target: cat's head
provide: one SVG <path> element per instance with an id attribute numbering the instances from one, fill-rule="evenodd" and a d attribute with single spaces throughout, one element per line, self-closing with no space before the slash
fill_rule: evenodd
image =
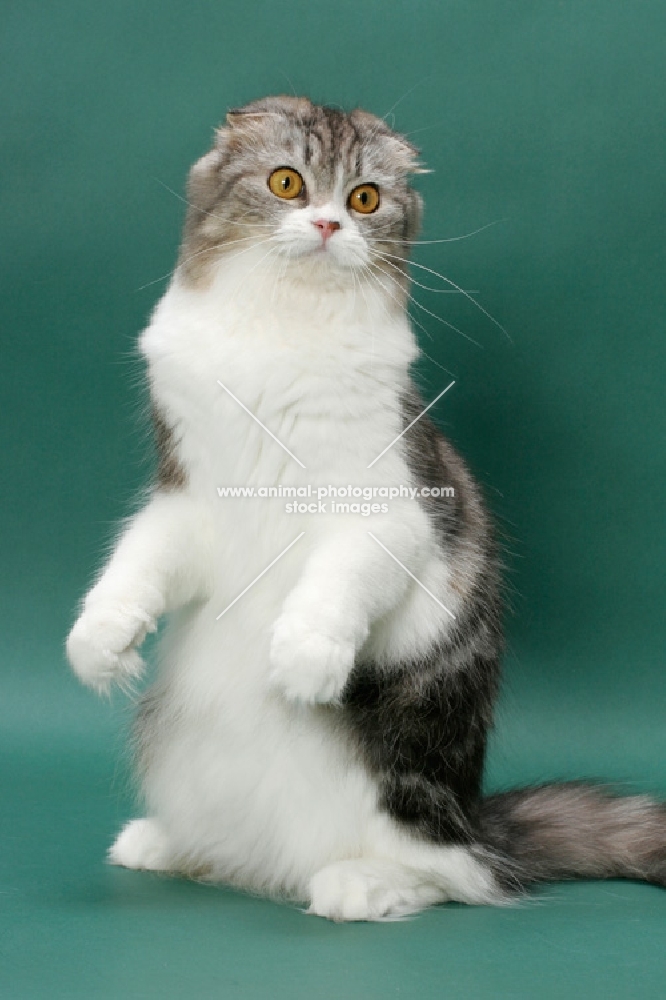
<path id="1" fill-rule="evenodd" d="M 267 254 L 287 272 L 335 276 L 352 271 L 362 276 L 370 265 L 395 277 L 405 270 L 399 258 L 405 258 L 420 222 L 420 198 L 408 184 L 409 175 L 420 171 L 416 149 L 382 120 L 360 109 L 347 114 L 332 108 L 314 105 L 307 98 L 271 97 L 228 113 L 226 125 L 217 131 L 214 148 L 192 167 L 188 185 L 188 211 L 180 267 L 194 279 L 231 254 L 239 254 L 261 243 Z"/>

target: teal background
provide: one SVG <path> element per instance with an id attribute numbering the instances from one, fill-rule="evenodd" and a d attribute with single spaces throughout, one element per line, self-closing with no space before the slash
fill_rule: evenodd
<path id="1" fill-rule="evenodd" d="M 511 605 L 505 685 L 489 762 L 488 787 L 593 774 L 666 795 L 664 637 L 665 549 L 664 149 L 666 8 L 661 1 L 422 0 L 85 2 L 24 0 L 0 4 L 2 123 L 2 390 L 3 565 L 0 697 L 0 996 L 10 998 L 331 997 L 654 998 L 664 996 L 666 893 L 651 887 L 616 882 L 552 887 L 524 906 L 506 911 L 446 906 L 403 924 L 336 926 L 242 894 L 106 868 L 103 856 L 115 828 L 133 811 L 122 742 L 130 707 L 117 695 L 110 706 L 78 687 L 63 662 L 62 641 L 119 517 L 127 513 L 151 469 L 134 342 L 173 265 L 184 207 L 163 185 L 181 194 L 188 166 L 206 147 L 226 108 L 270 93 L 294 91 L 346 107 L 361 104 L 412 136 L 435 173 L 417 179 L 426 201 L 425 240 L 462 235 L 495 220 L 507 220 L 467 240 L 419 247 L 415 260 L 478 292 L 480 302 L 509 330 L 511 342 L 468 302 L 415 288 L 418 300 L 480 342 L 479 349 L 415 307 L 427 358 L 419 369 L 425 396 L 434 397 L 454 372 L 458 382 L 434 411 L 484 484 L 503 531 Z M 434 275 L 414 270 L 417 281 L 437 286 Z"/>

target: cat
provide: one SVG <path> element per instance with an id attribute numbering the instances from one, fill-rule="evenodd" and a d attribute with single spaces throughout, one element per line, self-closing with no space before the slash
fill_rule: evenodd
<path id="1" fill-rule="evenodd" d="M 231 112 L 189 177 L 184 235 L 176 270 L 139 343 L 148 371 L 159 463 L 149 503 L 127 524 L 67 639 L 68 658 L 79 679 L 99 692 L 136 683 L 144 666 L 138 648 L 166 614 L 158 679 L 141 699 L 133 747 L 147 816 L 126 824 L 108 853 L 111 863 L 206 879 L 305 904 L 309 912 L 336 920 L 395 920 L 442 901 L 506 904 L 542 879 L 625 877 L 666 885 L 666 807 L 645 796 L 618 797 L 592 784 L 566 782 L 483 796 L 483 760 L 497 692 L 502 642 L 500 560 L 488 512 L 469 469 L 429 419 L 409 372 L 419 352 L 407 312 L 409 252 L 419 229 L 422 203 L 409 178 L 422 170 L 415 147 L 376 116 L 315 105 L 305 98 L 270 97 Z M 337 500 L 312 500 L 332 487 L 341 487 Z M 240 486 L 256 489 L 255 496 L 223 495 Z"/>

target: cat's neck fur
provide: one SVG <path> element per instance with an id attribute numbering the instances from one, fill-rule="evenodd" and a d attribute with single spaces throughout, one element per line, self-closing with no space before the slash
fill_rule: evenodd
<path id="1" fill-rule="evenodd" d="M 258 349 L 277 357 L 286 349 L 304 351 L 313 363 L 318 356 L 323 363 L 335 357 L 354 368 L 371 367 L 382 380 L 389 371 L 405 373 L 419 352 L 404 308 L 404 298 L 398 286 L 387 279 L 366 279 L 316 264 L 287 266 L 268 255 L 264 246 L 257 246 L 217 262 L 202 279 L 193 283 L 180 269 L 155 312 L 162 348 L 181 346 L 218 354 L 230 337 L 236 347 L 240 336 L 249 350 Z M 184 335 L 182 323 L 168 323 L 169 316 L 186 319 Z M 161 320 L 165 320 L 171 329 L 168 335 Z"/>
<path id="2" fill-rule="evenodd" d="M 329 474 L 333 455 L 346 473 L 366 477 L 365 466 L 402 430 L 402 397 L 410 387 L 409 368 L 418 351 L 404 308 L 380 286 L 320 281 L 317 289 L 263 261 L 265 248 L 258 248 L 219 264 L 206 283 L 189 284 L 177 276 L 156 309 L 153 320 L 142 336 L 141 349 L 148 361 L 152 398 L 181 441 L 180 451 L 192 484 L 199 481 L 208 489 L 213 481 L 223 482 L 233 468 L 236 479 L 260 475 L 272 483 L 285 456 L 278 448 L 269 450 L 268 466 L 245 468 L 256 436 L 258 447 L 265 432 L 242 411 L 238 401 L 276 434 L 297 455 L 302 455 L 310 476 Z M 288 474 L 298 476 L 303 472 L 292 462 Z M 398 452 L 385 460 L 398 460 Z"/>

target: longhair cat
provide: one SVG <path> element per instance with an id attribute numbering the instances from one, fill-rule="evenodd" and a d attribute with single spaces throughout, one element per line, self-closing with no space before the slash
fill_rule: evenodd
<path id="1" fill-rule="evenodd" d="M 414 146 L 370 113 L 317 106 L 305 98 L 275 97 L 230 112 L 210 151 L 191 168 L 183 242 L 175 274 L 139 342 L 148 370 L 159 463 L 150 502 L 127 524 L 67 640 L 68 659 L 80 679 L 98 692 L 135 683 L 144 667 L 137 649 L 161 616 L 168 615 L 157 681 L 140 701 L 134 749 L 147 814 L 126 824 L 109 851 L 112 864 L 200 877 L 307 904 L 309 912 L 337 920 L 375 920 L 400 917 L 441 901 L 505 904 L 538 880 L 627 877 L 666 885 L 666 807 L 644 796 L 618 797 L 595 785 L 564 783 L 482 796 L 484 755 L 497 687 L 502 638 L 498 555 L 482 497 L 466 466 L 427 416 L 409 374 L 418 351 L 407 313 L 409 251 L 419 228 L 421 203 L 408 178 L 421 169 Z M 255 496 L 224 495 L 228 487 L 255 489 Z M 331 486 L 342 488 L 336 498 L 319 496 Z"/>

